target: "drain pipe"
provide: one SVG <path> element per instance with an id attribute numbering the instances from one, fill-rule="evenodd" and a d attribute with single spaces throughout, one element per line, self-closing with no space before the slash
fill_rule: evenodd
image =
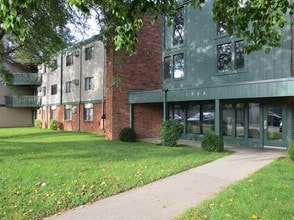
<path id="1" fill-rule="evenodd" d="M 77 110 L 78 126 L 78 131 L 80 131 L 81 123 L 81 114 L 80 116 L 81 109 L 80 111 L 81 105 L 80 107 L 81 103 L 81 99 L 82 87 L 82 67 L 83 49 L 81 45 L 80 52 L 80 57 L 79 55 L 80 60 L 79 77 L 79 97 Z"/>
<path id="2" fill-rule="evenodd" d="M 103 46 L 103 52 L 104 56 L 103 59 L 104 64 L 102 76 L 102 113 L 101 117 L 102 121 L 102 129 L 105 133 L 105 121 L 106 117 L 105 112 L 105 85 L 106 69 L 106 49 L 104 45 Z"/>
<path id="3" fill-rule="evenodd" d="M 163 121 L 166 121 L 167 119 L 167 95 L 168 89 L 164 89 L 162 90 L 164 93 L 163 108 Z"/>

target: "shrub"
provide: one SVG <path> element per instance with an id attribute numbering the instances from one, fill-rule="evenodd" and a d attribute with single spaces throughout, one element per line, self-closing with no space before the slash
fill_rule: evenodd
<path id="1" fill-rule="evenodd" d="M 182 130 L 182 125 L 181 125 L 177 122 L 173 120 L 169 120 L 162 123 L 164 124 L 161 125 L 161 129 L 160 133 L 162 145 L 167 146 L 176 146 L 177 144 L 177 142 L 181 136 Z"/>
<path id="2" fill-rule="evenodd" d="M 224 149 L 224 144 L 223 139 L 215 134 L 211 134 L 204 136 L 204 138 L 202 140 L 201 146 L 205 151 L 214 152 L 222 152 Z"/>
<path id="3" fill-rule="evenodd" d="M 131 128 L 123 128 L 119 133 L 118 139 L 121 141 L 126 142 L 134 142 L 136 139 L 136 137 L 133 129 Z"/>
<path id="4" fill-rule="evenodd" d="M 34 123 L 34 127 L 38 128 L 42 128 L 42 124 L 40 120 L 35 120 Z"/>
<path id="5" fill-rule="evenodd" d="M 60 122 L 59 122 L 56 120 L 52 120 L 54 119 L 50 120 L 49 129 L 54 130 L 56 130 L 60 129 Z"/>
<path id="6" fill-rule="evenodd" d="M 287 150 L 289 158 L 294 161 L 294 144 L 291 144 L 288 148 L 288 150 Z"/>

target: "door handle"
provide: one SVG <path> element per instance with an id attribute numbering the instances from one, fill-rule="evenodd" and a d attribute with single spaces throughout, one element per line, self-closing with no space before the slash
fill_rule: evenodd
<path id="1" fill-rule="evenodd" d="M 267 129 L 267 120 L 264 120 L 264 129 Z"/>

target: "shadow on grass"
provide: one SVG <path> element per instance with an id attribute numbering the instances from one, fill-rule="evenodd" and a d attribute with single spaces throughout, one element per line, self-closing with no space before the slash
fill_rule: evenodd
<path id="1" fill-rule="evenodd" d="M 130 160 L 136 160 L 144 158 L 159 158 L 178 157 L 193 153 L 204 154 L 208 154 L 202 150 L 186 146 L 177 147 L 175 148 L 159 146 L 155 144 L 140 142 L 127 143 L 115 141 L 110 141 L 95 139 L 96 140 L 80 141 L 69 141 L 45 143 L 41 142 L 0 142 L 1 156 L 2 158 L 7 157 L 13 157 L 14 159 L 23 160 L 52 159 L 74 159 L 97 158 L 97 161 L 107 161 L 111 160 L 115 161 L 119 161 L 127 159 Z"/>

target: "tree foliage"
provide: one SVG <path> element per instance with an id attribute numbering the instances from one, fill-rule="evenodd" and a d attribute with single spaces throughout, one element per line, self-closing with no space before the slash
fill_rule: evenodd
<path id="1" fill-rule="evenodd" d="M 13 62 L 17 61 L 27 63 L 40 63 L 49 60 L 51 56 L 65 47 L 66 47 L 68 42 L 73 39 L 67 26 L 70 23 L 74 23 L 77 25 L 83 25 L 85 21 L 84 17 L 76 12 L 73 8 L 68 6 L 67 2 L 63 0 L 5 0 L 0 2 L 0 39 L 1 43 L 0 50 L 0 56 L 1 60 L 7 60 Z"/>
<path id="2" fill-rule="evenodd" d="M 229 34 L 235 33 L 239 36 L 245 38 L 247 42 L 246 48 L 248 53 L 259 50 L 266 46 L 266 53 L 273 47 L 279 47 L 281 43 L 282 29 L 286 24 L 287 22 L 291 22 L 289 15 L 292 14 L 293 4 L 286 0 L 214 0 L 213 9 L 213 16 L 216 21 L 225 21 L 227 24 L 227 30 Z"/>
<path id="3" fill-rule="evenodd" d="M 143 15 L 149 14 L 155 22 L 159 16 L 164 15 L 168 17 L 172 20 L 176 13 L 176 9 L 181 1 L 177 0 L 71 0 L 2 0 L 0 4 L 0 40 L 6 32 L 14 35 L 17 46 L 30 49 L 28 50 L 23 49 L 23 54 L 28 54 L 34 56 L 46 57 L 64 46 L 64 38 L 68 33 L 65 26 L 68 21 L 73 19 L 72 7 L 76 7 L 82 12 L 86 14 L 95 11 L 98 22 L 102 26 L 102 30 L 108 37 L 112 37 L 116 50 L 125 50 L 135 54 L 136 49 L 137 37 L 138 31 L 144 26 Z M 265 45 L 267 51 L 272 47 L 280 46 L 282 32 L 281 31 L 285 24 L 290 21 L 289 16 L 293 9 L 293 4 L 287 0 L 214 0 L 212 10 L 214 20 L 219 21 L 226 22 L 229 34 L 236 33 L 238 36 L 243 37 L 247 40 L 247 51 L 249 52 L 262 49 Z M 200 8 L 205 4 L 205 0 L 190 0 L 190 6 Z M 30 43 L 34 48 L 26 47 Z"/>

